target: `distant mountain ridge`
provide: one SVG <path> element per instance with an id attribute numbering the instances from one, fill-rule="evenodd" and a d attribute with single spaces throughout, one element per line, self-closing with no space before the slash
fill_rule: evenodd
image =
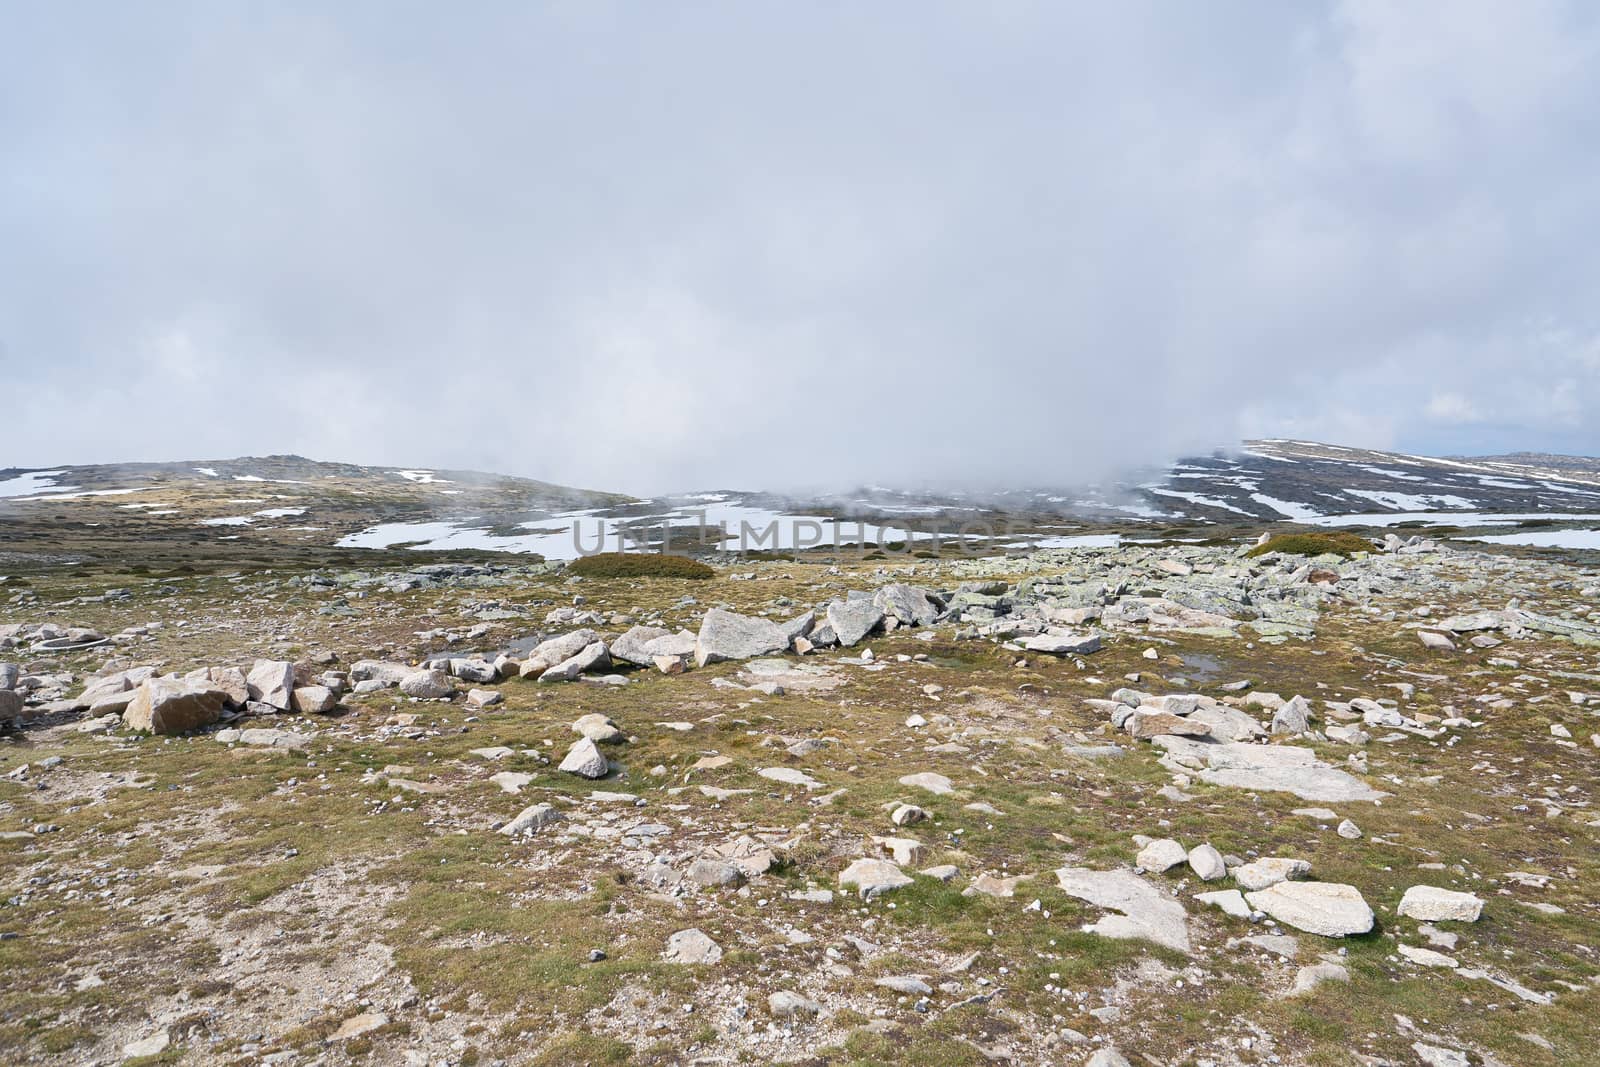
<path id="1" fill-rule="evenodd" d="M 716 530 L 860 522 L 878 524 L 868 533 L 830 531 L 830 535 L 894 543 L 979 522 L 1006 529 L 1000 540 L 1017 545 L 1099 529 L 1136 530 L 1190 525 L 1253 526 L 1276 522 L 1357 524 L 1368 514 L 1377 526 L 1409 513 L 1451 513 L 1466 522 L 1479 515 L 1600 517 L 1600 459 L 1524 454 L 1485 457 L 1430 457 L 1293 440 L 1255 440 L 1230 451 L 1180 460 L 1166 469 L 1119 482 L 1063 489 L 1004 489 L 982 494 L 911 491 L 875 487 L 823 497 L 729 490 L 643 498 L 485 472 L 356 465 L 285 455 L 185 462 L 112 464 L 0 470 L 0 547 L 70 543 L 109 552 L 133 543 L 159 549 L 212 544 L 218 554 L 272 546 L 279 550 L 416 548 L 531 553 L 557 558 L 621 532 L 630 545 L 692 544 L 713 551 L 725 543 Z"/>

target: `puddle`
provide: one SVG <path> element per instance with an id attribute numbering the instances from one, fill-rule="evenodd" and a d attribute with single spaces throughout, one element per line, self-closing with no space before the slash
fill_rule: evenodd
<path id="1" fill-rule="evenodd" d="M 1222 674 L 1224 666 L 1220 660 L 1213 656 L 1199 653 L 1186 653 L 1181 656 L 1186 678 L 1194 682 L 1209 682 Z"/>

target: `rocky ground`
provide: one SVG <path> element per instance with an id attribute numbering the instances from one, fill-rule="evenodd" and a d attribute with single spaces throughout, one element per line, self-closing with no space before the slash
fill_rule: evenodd
<path id="1" fill-rule="evenodd" d="M 1131 545 L 982 559 L 724 561 L 713 579 L 575 579 L 557 565 L 483 562 L 333 571 L 306 560 L 247 571 L 26 563 L 0 585 L 0 830 L 0 1058 L 15 1063 L 839 1063 L 1544 1065 L 1594 1062 L 1600 934 L 1595 763 L 1600 755 L 1600 567 L 1391 539 L 1356 557 L 1245 556 L 1250 543 Z"/>

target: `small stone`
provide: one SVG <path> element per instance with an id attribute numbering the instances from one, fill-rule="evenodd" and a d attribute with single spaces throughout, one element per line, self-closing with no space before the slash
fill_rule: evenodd
<path id="1" fill-rule="evenodd" d="M 940 774 L 929 772 L 904 775 L 898 780 L 899 784 L 924 789 L 936 795 L 949 795 L 954 791 L 950 779 Z"/>
<path id="2" fill-rule="evenodd" d="M 668 962 L 691 965 L 704 964 L 715 964 L 721 960 L 723 953 L 719 945 L 699 929 L 691 928 L 674 933 L 668 938 L 663 957 Z"/>
<path id="3" fill-rule="evenodd" d="M 1227 871 L 1223 856 L 1209 843 L 1199 845 L 1189 851 L 1186 858 L 1193 873 L 1204 882 L 1216 881 L 1226 877 Z"/>
<path id="4" fill-rule="evenodd" d="M 1145 846 L 1137 855 L 1136 862 L 1139 867 L 1151 872 L 1160 873 L 1186 862 L 1187 852 L 1179 842 L 1171 839 L 1158 839 Z"/>
<path id="5" fill-rule="evenodd" d="M 387 1024 L 389 1020 L 387 1015 L 375 1012 L 362 1013 L 345 1020 L 340 1026 L 327 1040 L 333 1042 L 349 1040 L 372 1032 Z"/>
<path id="6" fill-rule="evenodd" d="M 854 861 L 838 876 L 841 888 L 856 887 L 861 899 L 868 900 L 912 884 L 913 879 L 905 874 L 895 863 L 885 860 L 862 858 Z"/>
<path id="7" fill-rule="evenodd" d="M 1241 919 L 1249 919 L 1251 911 L 1242 894 L 1235 889 L 1196 894 L 1195 900 L 1218 908 L 1230 916 Z"/>
<path id="8" fill-rule="evenodd" d="M 1302 967 L 1297 970 L 1289 996 L 1299 996 L 1310 992 L 1323 982 L 1348 982 L 1350 977 L 1347 969 L 1341 965 L 1325 962 Z"/>
<path id="9" fill-rule="evenodd" d="M 129 1058 L 134 1058 L 156 1056 L 168 1048 L 170 1044 L 170 1037 L 166 1031 L 162 1031 L 148 1037 L 126 1044 L 122 1048 L 123 1054 Z"/>
<path id="10" fill-rule="evenodd" d="M 822 1005 L 795 992 L 786 990 L 772 993 L 768 999 L 769 1010 L 774 1017 L 785 1019 L 816 1018 L 822 1011 Z"/>
<path id="11" fill-rule="evenodd" d="M 1261 890 L 1290 879 L 1302 877 L 1311 871 L 1310 862 L 1298 859 L 1278 857 L 1264 857 L 1238 867 L 1233 872 L 1235 881 L 1245 890 Z"/>
<path id="12" fill-rule="evenodd" d="M 1442 921 L 1476 922 L 1481 915 L 1483 901 L 1473 894 L 1448 890 L 1426 885 L 1417 885 L 1407 889 L 1396 910 L 1399 915 L 1429 922 Z"/>

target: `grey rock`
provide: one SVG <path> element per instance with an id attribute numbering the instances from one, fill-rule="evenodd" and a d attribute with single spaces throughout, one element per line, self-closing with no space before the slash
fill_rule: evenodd
<path id="1" fill-rule="evenodd" d="M 839 875 L 839 883 L 842 889 L 854 886 L 862 899 L 871 899 L 912 884 L 913 879 L 902 871 L 895 863 L 885 860 L 862 858 L 854 861 Z"/>
<path id="2" fill-rule="evenodd" d="M 337 707 L 338 698 L 330 688 L 320 685 L 297 687 L 292 694 L 292 704 L 296 710 L 304 714 L 320 714 L 332 711 Z"/>
<path id="3" fill-rule="evenodd" d="M 607 645 L 600 641 L 594 641 L 570 657 L 548 668 L 539 674 L 540 683 L 567 682 L 575 680 L 583 674 L 590 671 L 607 669 L 612 665 Z"/>
<path id="4" fill-rule="evenodd" d="M 1184 907 L 1151 883 L 1127 870 L 1099 871 L 1078 867 L 1067 867 L 1056 870 L 1059 886 L 1067 894 L 1114 913 L 1086 926 L 1087 931 L 1118 939 L 1142 938 L 1187 954 L 1192 952 Z"/>
<path id="5" fill-rule="evenodd" d="M 444 671 L 430 668 L 416 671 L 406 676 L 400 683 L 399 688 L 405 695 L 419 699 L 435 699 L 451 696 L 455 692 L 450 677 Z"/>
<path id="6" fill-rule="evenodd" d="M 1233 874 L 1236 882 L 1246 890 L 1261 890 L 1282 882 L 1309 874 L 1312 865 L 1307 861 L 1293 858 L 1277 857 L 1264 857 L 1235 868 Z"/>
<path id="7" fill-rule="evenodd" d="M 1188 853 L 1179 842 L 1171 839 L 1157 839 L 1144 847 L 1137 855 L 1136 862 L 1138 866 L 1152 873 L 1162 873 L 1185 862 Z"/>
<path id="8" fill-rule="evenodd" d="M 1398 915 L 1429 922 L 1440 921 L 1475 922 L 1480 918 L 1484 902 L 1474 894 L 1449 890 L 1427 885 L 1417 885 L 1408 887 L 1397 908 Z"/>
<path id="9" fill-rule="evenodd" d="M 1346 968 L 1338 964 L 1324 962 L 1302 967 L 1297 971 L 1289 992 L 1289 996 L 1300 996 L 1312 991 L 1319 985 L 1325 982 L 1347 982 L 1351 979 Z"/>
<path id="10" fill-rule="evenodd" d="M 877 590 L 873 597 L 873 603 L 888 616 L 895 618 L 902 624 L 913 626 L 932 626 L 939 616 L 941 609 L 928 591 L 919 587 L 898 583 L 885 586 Z"/>
<path id="11" fill-rule="evenodd" d="M 1343 937 L 1368 933 L 1374 925 L 1374 914 L 1355 887 L 1333 883 L 1283 881 L 1260 891 L 1245 894 L 1246 900 L 1255 909 L 1264 912 L 1280 922 L 1306 932 L 1329 937 Z"/>
<path id="12" fill-rule="evenodd" d="M 1240 743 L 1210 743 L 1183 737 L 1164 736 L 1153 739 L 1156 745 L 1167 750 L 1161 764 L 1176 773 L 1196 773 L 1207 783 L 1245 789 L 1288 792 L 1305 800 L 1325 803 L 1380 800 L 1388 794 L 1372 788 L 1351 775 L 1320 761 L 1311 749 L 1290 745 L 1256 745 Z"/>
<path id="13" fill-rule="evenodd" d="M 791 640 L 781 627 L 769 620 L 744 616 L 721 609 L 712 609 L 704 616 L 695 647 L 697 665 L 703 667 L 708 664 L 728 660 L 747 659 L 786 650 Z"/>
<path id="14" fill-rule="evenodd" d="M 881 624 L 885 613 L 870 600 L 853 600 L 841 601 L 835 600 L 828 605 L 826 613 L 827 620 L 841 645 L 847 648 L 856 645 Z"/>
<path id="15" fill-rule="evenodd" d="M 257 659 L 251 669 L 246 680 L 249 699 L 270 705 L 277 709 L 286 711 L 291 709 L 295 679 L 294 665 L 288 662 Z"/>
<path id="16" fill-rule="evenodd" d="M 664 628 L 637 624 L 620 637 L 609 643 L 610 655 L 615 659 L 643 667 L 653 666 L 653 654 L 646 649 L 648 645 L 655 640 L 672 636 L 670 631 Z"/>
<path id="17" fill-rule="evenodd" d="M 524 659 L 519 674 L 525 678 L 538 677 L 551 668 L 572 658 L 601 639 L 600 635 L 592 629 L 584 628 L 546 640 L 535 647 Z"/>
<path id="18" fill-rule="evenodd" d="M 708 965 L 718 963 L 724 954 L 719 945 L 699 929 L 692 928 L 676 932 L 669 936 L 663 956 L 666 961 L 686 965 Z"/>
<path id="19" fill-rule="evenodd" d="M 1204 882 L 1217 881 L 1226 876 L 1227 870 L 1222 856 L 1212 845 L 1205 843 L 1195 847 L 1188 852 L 1186 859 L 1193 873 Z"/>
<path id="20" fill-rule="evenodd" d="M 794 1020 L 814 1018 L 821 1014 L 823 1009 L 821 1004 L 792 991 L 785 990 L 772 993 L 768 999 L 769 1012 L 777 1018 Z"/>
<path id="21" fill-rule="evenodd" d="M 1302 697 L 1297 695 L 1276 710 L 1273 715 L 1271 734 L 1296 736 L 1310 732 L 1310 708 L 1308 702 Z"/>
<path id="22" fill-rule="evenodd" d="M 227 697 L 222 691 L 175 679 L 153 678 L 142 683 L 123 715 L 123 725 L 129 729 L 169 735 L 187 732 L 217 722 Z"/>
<path id="23" fill-rule="evenodd" d="M 598 779 L 604 777 L 609 771 L 609 763 L 590 738 L 585 737 L 574 743 L 559 766 L 558 770 L 589 779 Z"/>
<path id="24" fill-rule="evenodd" d="M 599 744 L 624 742 L 626 736 L 609 717 L 595 712 L 580 717 L 572 725 L 573 731 Z"/>
<path id="25" fill-rule="evenodd" d="M 1102 647 L 1101 637 L 1094 635 L 1076 634 L 1069 632 L 1051 630 L 1031 637 L 1022 644 L 1026 650 L 1056 655 L 1087 655 L 1099 651 Z"/>

